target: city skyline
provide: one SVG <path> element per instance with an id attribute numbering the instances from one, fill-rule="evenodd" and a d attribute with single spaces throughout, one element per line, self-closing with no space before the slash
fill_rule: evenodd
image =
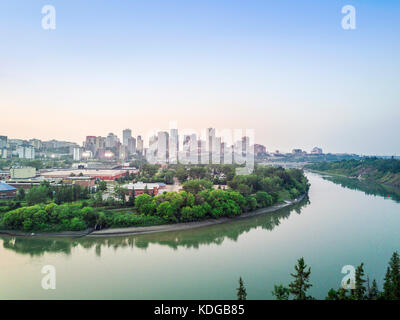
<path id="1" fill-rule="evenodd" d="M 397 129 L 400 115 L 398 77 L 400 66 L 397 56 L 400 46 L 398 41 L 400 4 L 395 2 L 353 1 L 357 12 L 357 29 L 345 31 L 341 26 L 343 3 L 314 1 L 248 1 L 245 5 L 232 1 L 172 2 L 154 1 L 118 2 L 118 6 L 108 3 L 53 0 L 57 14 L 56 30 L 43 30 L 41 24 L 43 2 L 31 1 L 22 5 L 9 1 L 0 5 L 0 40 L 8 45 L 0 50 L 0 108 L 2 112 L 2 134 L 18 138 L 36 137 L 43 140 L 56 139 L 81 143 L 89 132 L 103 136 L 129 126 L 143 134 L 150 128 L 165 128 L 171 118 L 197 131 L 206 126 L 255 129 L 256 140 L 272 149 L 290 150 L 296 146 L 309 150 L 318 145 L 328 152 L 391 155 L 400 151 Z"/>

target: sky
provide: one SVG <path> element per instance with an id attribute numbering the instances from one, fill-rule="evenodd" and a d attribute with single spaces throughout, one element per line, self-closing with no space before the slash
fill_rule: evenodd
<path id="1" fill-rule="evenodd" d="M 0 5 L 0 134 L 15 138 L 59 139 L 81 143 L 87 135 L 106 135 L 111 131 L 121 137 L 123 128 L 131 128 L 134 135 L 143 135 L 152 130 L 168 130 L 170 121 L 177 121 L 179 129 L 201 130 L 208 127 L 223 129 L 254 129 L 256 142 L 263 144 L 270 150 L 289 151 L 295 147 L 309 151 L 317 145 L 327 152 L 344 152 L 368 155 L 400 155 L 399 123 L 400 80 L 400 1 L 392 0 L 329 1 L 293 0 L 143 0 L 138 1 L 66 0 L 1 0 Z M 42 29 L 42 6 L 50 4 L 56 9 L 56 30 Z M 356 10 L 356 30 L 343 30 L 341 23 L 344 16 L 341 11 L 344 5 L 352 5 Z"/>

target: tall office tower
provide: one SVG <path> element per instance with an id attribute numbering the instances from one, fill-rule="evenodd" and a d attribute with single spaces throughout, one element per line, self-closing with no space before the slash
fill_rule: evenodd
<path id="1" fill-rule="evenodd" d="M 129 140 L 132 136 L 132 131 L 130 129 L 127 129 L 123 130 L 123 144 L 124 146 L 128 146 L 129 142 Z"/>
<path id="2" fill-rule="evenodd" d="M 149 137 L 149 146 L 146 151 L 146 158 L 148 162 L 153 164 L 157 162 L 158 144 L 158 135 L 154 135 Z"/>
<path id="3" fill-rule="evenodd" d="M 157 161 L 160 163 L 167 163 L 168 161 L 169 138 L 169 134 L 168 132 L 160 131 L 159 133 L 158 131 L 157 142 Z"/>
<path id="4" fill-rule="evenodd" d="M 119 145 L 119 159 L 122 160 L 126 160 L 128 157 L 128 147 L 124 145 Z"/>
<path id="5" fill-rule="evenodd" d="M 6 148 L 7 144 L 7 138 L 8 140 L 7 136 L 0 136 L 0 148 Z"/>
<path id="6" fill-rule="evenodd" d="M 182 158 L 182 159 L 179 160 L 184 164 L 197 164 L 198 162 L 199 148 L 196 134 L 193 134 L 189 135 L 184 135 L 183 142 L 183 152 L 180 153 Z"/>
<path id="7" fill-rule="evenodd" d="M 169 144 L 169 163 L 172 164 L 176 164 L 178 161 L 179 144 L 179 140 L 178 129 L 170 129 Z"/>
<path id="8" fill-rule="evenodd" d="M 250 146 L 250 138 L 248 136 L 244 136 L 243 138 L 242 136 L 242 156 L 245 156 L 250 149 L 249 150 Z"/>
<path id="9" fill-rule="evenodd" d="M 145 154 L 144 153 L 144 147 L 142 138 L 139 134 L 139 136 L 137 136 L 137 148 L 136 146 L 137 152 L 141 155 Z"/>
<path id="10" fill-rule="evenodd" d="M 212 142 L 212 164 L 220 164 L 221 160 L 221 137 L 214 137 L 213 141 Z"/>
<path id="11" fill-rule="evenodd" d="M 130 137 L 128 140 L 128 143 L 127 148 L 128 154 L 132 154 L 136 153 L 136 139 L 134 137 Z"/>
<path id="12" fill-rule="evenodd" d="M 97 148 L 96 147 L 96 137 L 94 136 L 87 136 L 85 141 L 84 144 L 85 149 L 92 151 L 94 153 L 95 153 Z"/>
<path id="13" fill-rule="evenodd" d="M 118 137 L 114 134 L 110 132 L 106 138 L 106 148 L 114 148 L 118 146 L 120 141 L 119 141 Z"/>
<path id="14" fill-rule="evenodd" d="M 215 128 L 208 128 L 206 132 L 206 139 L 207 147 L 209 154 L 209 159 L 208 163 L 212 162 L 213 144 L 213 143 L 215 139 Z"/>

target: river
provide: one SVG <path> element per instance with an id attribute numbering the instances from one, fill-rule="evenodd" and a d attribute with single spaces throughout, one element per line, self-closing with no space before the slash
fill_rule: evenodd
<path id="1" fill-rule="evenodd" d="M 0 236 L 0 299 L 235 299 L 239 275 L 244 279 L 249 299 L 272 299 L 273 284 L 288 284 L 295 263 L 302 255 L 311 269 L 311 281 L 313 285 L 309 294 L 322 300 L 331 287 L 337 288 L 344 276 L 341 272 L 343 265 L 357 265 L 361 262 L 365 262 L 365 270 L 370 279 L 376 278 L 381 288 L 387 264 L 393 251 L 400 250 L 400 202 L 384 191 L 370 191 L 377 189 L 340 181 L 330 181 L 316 174 L 307 173 L 311 186 L 308 199 L 297 205 L 274 213 L 191 230 L 125 237 L 64 239 L 7 237 Z M 40 284 L 44 275 L 41 271 L 44 265 L 54 265 L 56 272 L 56 290 L 44 290 Z"/>

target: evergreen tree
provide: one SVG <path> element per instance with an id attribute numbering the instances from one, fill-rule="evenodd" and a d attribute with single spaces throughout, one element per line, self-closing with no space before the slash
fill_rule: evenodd
<path id="1" fill-rule="evenodd" d="M 289 288 L 286 287 L 281 284 L 282 285 L 274 285 L 274 289 L 272 292 L 272 293 L 276 298 L 278 300 L 288 300 L 289 298 L 290 292 Z"/>
<path id="2" fill-rule="evenodd" d="M 128 206 L 132 206 L 132 208 L 135 204 L 135 191 L 133 190 L 129 197 L 127 204 Z"/>
<path id="3" fill-rule="evenodd" d="M 397 252 L 394 252 L 389 263 L 389 264 L 391 271 L 391 277 L 392 295 L 394 299 L 400 299 L 400 260 L 399 256 Z"/>
<path id="4" fill-rule="evenodd" d="M 376 280 L 374 279 L 372 282 L 372 284 L 368 291 L 368 299 L 371 300 L 377 300 L 379 296 L 379 292 Z"/>
<path id="5" fill-rule="evenodd" d="M 391 276 L 391 271 L 390 267 L 388 267 L 386 273 L 384 280 L 383 290 L 383 299 L 385 300 L 389 300 L 393 299 L 393 294 Z"/>
<path id="6" fill-rule="evenodd" d="M 242 278 L 240 276 L 239 281 L 239 288 L 237 288 L 237 300 L 246 300 L 247 294 L 246 290 L 244 286 Z"/>
<path id="7" fill-rule="evenodd" d="M 367 281 L 363 278 L 364 276 L 364 268 L 363 270 L 364 263 L 362 263 L 356 268 L 355 277 L 355 289 L 352 289 L 352 298 L 356 300 L 361 300 L 365 299 L 366 288 L 364 284 Z"/>
<path id="8" fill-rule="evenodd" d="M 295 268 L 296 273 L 290 275 L 295 278 L 289 285 L 290 293 L 294 295 L 294 300 L 304 300 L 311 299 L 311 297 L 307 295 L 307 290 L 312 286 L 309 282 L 309 278 L 311 273 L 311 268 L 309 267 L 307 271 L 307 266 L 304 261 L 303 257 L 299 259 L 297 264 Z"/>

